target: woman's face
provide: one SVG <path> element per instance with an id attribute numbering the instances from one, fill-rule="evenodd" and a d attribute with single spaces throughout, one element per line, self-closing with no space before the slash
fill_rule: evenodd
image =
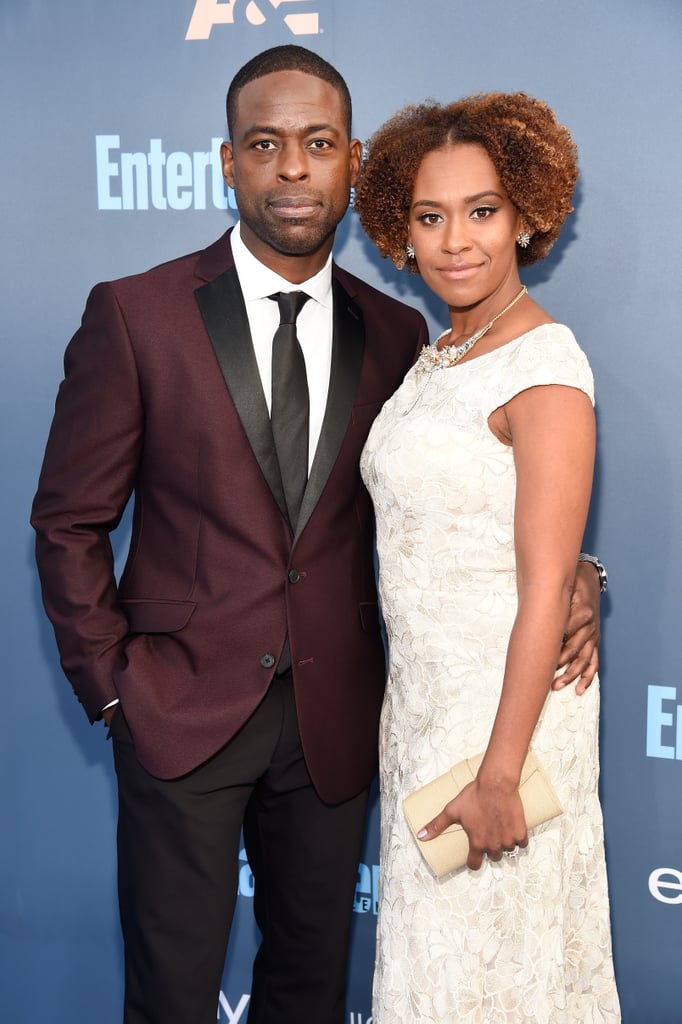
<path id="1" fill-rule="evenodd" d="M 409 221 L 410 237 L 421 274 L 429 287 L 452 308 L 467 308 L 490 299 L 507 300 L 509 294 L 520 287 L 516 254 L 516 238 L 522 227 L 522 219 L 505 192 L 490 158 L 484 148 L 477 144 L 459 143 L 429 153 L 424 158 L 416 175 Z"/>

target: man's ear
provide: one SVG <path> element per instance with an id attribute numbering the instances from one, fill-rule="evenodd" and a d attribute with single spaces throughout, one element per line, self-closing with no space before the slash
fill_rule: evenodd
<path id="1" fill-rule="evenodd" d="M 351 186 L 355 185 L 358 177 L 362 162 L 363 146 L 361 141 L 357 139 L 351 139 L 349 146 L 349 151 Z"/>
<path id="2" fill-rule="evenodd" d="M 233 159 L 232 143 L 228 141 L 222 143 L 220 151 L 223 177 L 230 188 L 234 188 Z"/>

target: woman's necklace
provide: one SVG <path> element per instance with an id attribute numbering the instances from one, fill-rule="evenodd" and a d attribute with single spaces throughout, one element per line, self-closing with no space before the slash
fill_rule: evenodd
<path id="1" fill-rule="evenodd" d="M 438 341 L 450 331 L 444 332 L 434 344 L 424 346 L 415 365 L 415 375 L 419 377 L 423 374 L 438 369 L 445 369 L 456 365 L 491 328 L 509 310 L 526 294 L 527 289 L 524 284 L 512 300 L 484 326 L 475 333 L 459 346 L 448 345 L 439 350 Z"/>

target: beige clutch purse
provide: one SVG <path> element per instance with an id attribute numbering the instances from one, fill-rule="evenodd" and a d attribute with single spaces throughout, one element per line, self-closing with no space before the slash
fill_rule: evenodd
<path id="1" fill-rule="evenodd" d="M 475 779 L 484 756 L 483 753 L 453 765 L 449 771 L 408 796 L 403 800 L 403 808 L 409 825 L 415 838 L 418 831 L 433 818 L 467 785 Z M 532 749 L 528 753 L 522 771 L 519 789 L 527 825 L 529 830 L 561 814 L 562 808 L 557 795 Z M 428 841 L 417 840 L 421 853 L 437 877 L 441 877 L 465 865 L 469 851 L 468 836 L 460 824 L 454 823 L 436 838 Z"/>

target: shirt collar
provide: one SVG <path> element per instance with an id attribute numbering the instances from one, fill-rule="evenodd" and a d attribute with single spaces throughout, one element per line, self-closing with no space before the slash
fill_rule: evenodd
<path id="1" fill-rule="evenodd" d="M 332 254 L 330 253 L 325 265 L 313 276 L 300 284 L 295 286 L 259 261 L 246 246 L 241 237 L 239 221 L 231 234 L 232 252 L 243 295 L 246 301 L 266 298 L 279 291 L 301 290 L 325 307 L 331 308 L 332 286 Z"/>

